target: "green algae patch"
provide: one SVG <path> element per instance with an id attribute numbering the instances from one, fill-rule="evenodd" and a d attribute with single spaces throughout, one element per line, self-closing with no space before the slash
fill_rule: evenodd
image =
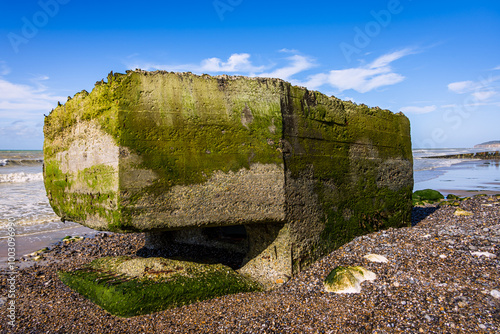
<path id="1" fill-rule="evenodd" d="M 412 196 L 412 201 L 413 205 L 421 205 L 427 203 L 431 203 L 440 202 L 444 197 L 440 192 L 435 190 L 429 189 L 425 189 L 423 190 L 415 191 Z"/>
<path id="2" fill-rule="evenodd" d="M 57 273 L 62 282 L 112 314 L 121 317 L 128 317 L 156 312 L 230 294 L 258 291 L 263 290 L 259 284 L 237 273 L 230 268 L 221 264 L 206 264 L 160 258 L 135 258 L 123 257 L 109 257 L 95 260 L 81 269 Z"/>

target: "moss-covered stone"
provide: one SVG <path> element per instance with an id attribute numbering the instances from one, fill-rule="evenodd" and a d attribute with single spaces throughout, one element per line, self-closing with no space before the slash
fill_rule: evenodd
<path id="1" fill-rule="evenodd" d="M 343 101 L 276 79 L 197 75 L 188 73 L 146 72 L 138 70 L 120 74 L 111 74 L 89 93 L 83 91 L 52 111 L 45 120 L 44 133 L 45 184 L 51 205 L 62 219 L 75 221 L 95 229 L 122 232 L 145 231 L 158 232 L 237 225 L 246 226 L 250 242 L 245 264 L 249 273 L 261 270 L 263 275 L 271 268 L 276 274 L 274 278 L 290 276 L 306 267 L 321 256 L 362 234 L 390 227 L 410 226 L 411 200 L 413 184 L 412 159 L 409 121 L 403 114 Z"/>
<path id="2" fill-rule="evenodd" d="M 360 284 L 366 280 L 376 280 L 376 274 L 360 266 L 346 266 L 348 267 L 339 266 L 332 270 L 326 278 L 325 277 L 324 284 L 325 289 L 327 292 L 342 293 L 358 293 L 362 290 Z"/>
<path id="3" fill-rule="evenodd" d="M 263 288 L 258 284 L 238 274 L 230 268 L 219 264 L 212 265 L 156 258 L 109 257 L 95 260 L 84 268 L 66 272 L 59 272 L 60 279 L 67 285 L 112 314 L 123 317 L 128 317 L 156 312 L 166 309 L 229 294 L 255 291 L 259 291 Z"/>
<path id="4" fill-rule="evenodd" d="M 453 194 L 448 194 L 446 197 L 446 199 L 451 200 L 459 200 L 462 199 L 458 196 Z"/>
<path id="5" fill-rule="evenodd" d="M 412 201 L 413 205 L 419 205 L 427 203 L 431 203 L 440 202 L 443 198 L 444 200 L 444 195 L 443 195 L 438 191 L 430 189 L 425 189 L 423 190 L 415 191 L 412 196 Z"/>

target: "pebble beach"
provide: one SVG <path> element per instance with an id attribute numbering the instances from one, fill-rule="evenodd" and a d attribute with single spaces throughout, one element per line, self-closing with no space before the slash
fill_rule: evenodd
<path id="1" fill-rule="evenodd" d="M 6 316 L 0 318 L 0 333 L 474 333 L 499 333 L 500 326 L 500 196 L 477 196 L 461 202 L 459 207 L 432 205 L 414 207 L 412 214 L 412 227 L 385 230 L 359 237 L 321 259 L 306 270 L 271 291 L 230 295 L 148 315 L 126 318 L 113 316 L 61 283 L 57 276 L 57 271 L 77 268 L 99 257 L 136 254 L 144 245 L 144 237 L 140 234 L 98 234 L 94 237 L 68 243 L 62 242 L 52 247 L 37 261 L 30 257 L 22 258 L 25 268 L 16 271 L 16 316 L 15 327 L 11 327 Z M 323 284 L 325 278 L 336 266 L 362 266 L 378 275 L 375 280 L 361 283 L 361 293 L 338 294 L 325 291 Z M 0 304 L 7 302 L 7 275 L 1 275 Z M 366 254 L 378 254 L 388 259 L 387 263 L 372 262 L 365 258 Z"/>

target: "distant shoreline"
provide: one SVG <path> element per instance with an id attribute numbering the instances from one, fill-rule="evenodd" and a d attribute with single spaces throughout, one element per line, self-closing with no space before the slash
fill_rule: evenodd
<path id="1" fill-rule="evenodd" d="M 493 152 L 486 152 L 468 153 L 451 155 L 433 156 L 426 157 L 424 158 L 435 159 L 470 159 L 491 160 L 500 160 L 500 153 L 499 151 L 495 151 Z"/>

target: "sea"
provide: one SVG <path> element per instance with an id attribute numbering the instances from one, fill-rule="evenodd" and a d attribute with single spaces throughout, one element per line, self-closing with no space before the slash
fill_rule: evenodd
<path id="1" fill-rule="evenodd" d="M 5 264 L 7 260 L 7 245 L 8 225 L 11 221 L 16 227 L 16 253 L 18 257 L 51 245 L 59 241 L 66 236 L 92 236 L 98 232 L 71 222 L 62 222 L 52 209 L 47 198 L 43 181 L 43 151 L 0 151 L 0 264 Z M 489 151 L 484 149 L 414 149 L 414 191 L 428 188 L 438 190 L 446 195 L 451 193 L 462 196 L 468 196 L 481 193 L 492 194 L 500 194 L 500 161 L 487 160 L 439 159 L 428 158 L 434 156 Z"/>
<path id="2" fill-rule="evenodd" d="M 445 148 L 441 149 L 413 149 L 413 156 L 414 178 L 414 191 L 425 189 L 434 189 L 439 191 L 444 195 L 453 194 L 461 196 L 465 196 L 479 194 L 500 194 L 500 160 L 462 159 L 439 159 L 429 158 L 434 156 L 453 155 L 482 152 L 496 151 L 499 149 L 469 148 Z"/>
<path id="3" fill-rule="evenodd" d="M 15 240 L 16 258 L 49 246 L 59 241 L 66 236 L 92 236 L 98 232 L 72 222 L 63 223 L 50 206 L 43 183 L 43 151 L 0 151 L 0 270 L 6 265 L 8 258 L 8 225 L 13 223 L 15 227 Z"/>

